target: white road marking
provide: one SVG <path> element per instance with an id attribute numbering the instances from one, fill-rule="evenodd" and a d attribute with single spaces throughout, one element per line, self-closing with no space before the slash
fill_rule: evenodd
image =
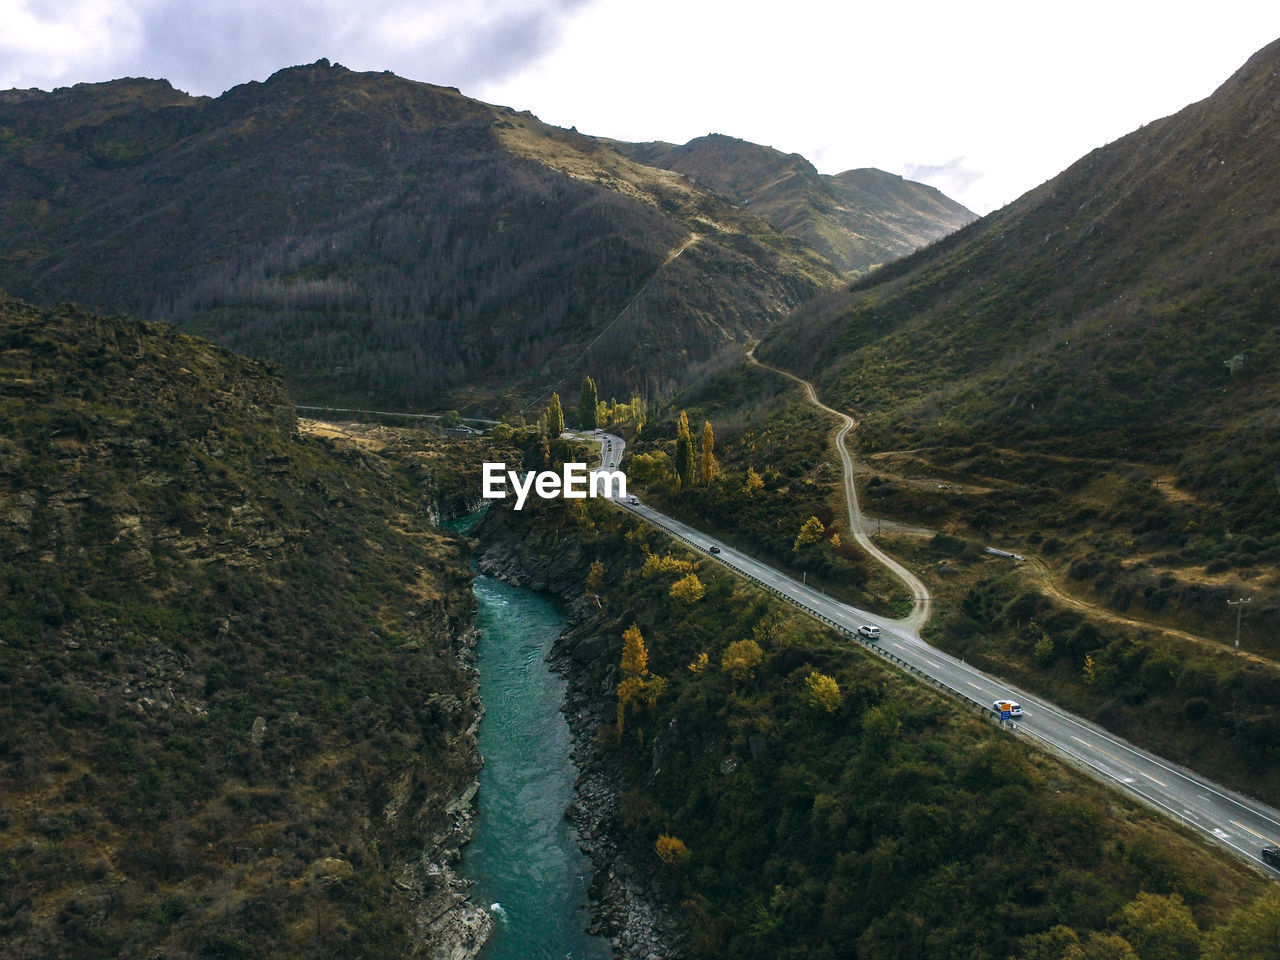
<path id="1" fill-rule="evenodd" d="M 1132 771 L 1141 775 L 1167 789 L 1167 784 L 1142 770 L 1128 763 L 1114 754 L 1073 735 L 1072 739 L 1089 748 L 1105 756 Z M 1130 778 L 1120 778 L 1126 783 L 1135 782 Z"/>

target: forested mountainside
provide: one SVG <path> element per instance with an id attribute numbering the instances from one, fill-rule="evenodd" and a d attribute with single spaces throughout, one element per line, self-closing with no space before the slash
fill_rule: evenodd
<path id="1" fill-rule="evenodd" d="M 976 215 L 935 188 L 872 168 L 854 169 L 834 175 L 821 175 L 805 157 L 714 133 L 679 146 L 661 142 L 617 145 L 619 149 L 640 161 L 680 173 L 742 205 L 785 234 L 804 240 L 850 277 L 907 255 L 975 220 Z"/>
<path id="2" fill-rule="evenodd" d="M 1280 150 L 1280 47 L 1279 42 L 1262 50 L 1210 97 L 1096 151 L 1021 199 L 929 248 L 800 310 L 785 334 L 766 339 L 759 354 L 819 380 L 827 398 L 863 416 L 858 439 L 867 452 L 912 448 L 963 450 L 979 442 L 1030 453 L 1150 464 L 1202 508 L 1197 535 L 1250 537 L 1280 561 L 1280 515 L 1273 509 L 1278 485 L 1280 387 L 1274 373 L 1280 360 L 1280 175 L 1270 159 Z M 1157 538 L 1185 534 L 1185 530 L 1149 530 Z"/>
<path id="3" fill-rule="evenodd" d="M 458 843 L 455 800 L 472 784 L 479 762 L 470 728 L 476 715 L 472 674 L 460 659 L 474 612 L 466 547 L 435 528 L 423 504 L 425 477 L 356 448 L 301 436 L 277 371 L 161 325 L 0 300 L 0 747 L 0 939 L 5 957 L 217 957 L 412 956 L 428 942 L 419 924 L 458 905 L 442 857 Z"/>
<path id="4" fill-rule="evenodd" d="M 936 612 L 927 639 L 1172 758 L 1274 803 L 1280 792 L 1276 763 L 1280 732 L 1280 472 L 1280 324 L 1280 178 L 1272 159 L 1280 150 L 1280 45 L 1279 41 L 1261 50 L 1209 97 L 1094 152 L 1008 207 L 797 312 L 786 336 L 768 337 L 756 354 L 814 379 L 823 399 L 855 415 L 862 503 L 875 515 L 910 525 L 885 537 L 928 580 Z M 983 552 L 986 546 L 1005 549 L 1004 560 Z"/>
<path id="5" fill-rule="evenodd" d="M 358 73 L 321 61 L 234 88 L 216 99 L 187 97 L 163 81 L 134 79 L 0 94 L 0 287 L 35 303 L 75 301 L 93 309 L 167 320 L 248 355 L 279 360 L 298 399 L 439 409 L 450 392 L 501 391 L 526 400 L 564 379 L 576 383 L 584 367 L 594 370 L 604 393 L 667 392 L 686 370 L 745 338 L 761 334 L 799 303 L 837 282 L 833 268 L 810 248 L 673 173 L 630 161 L 599 140 L 542 124 L 533 116 L 473 101 L 456 91 L 381 73 Z"/>

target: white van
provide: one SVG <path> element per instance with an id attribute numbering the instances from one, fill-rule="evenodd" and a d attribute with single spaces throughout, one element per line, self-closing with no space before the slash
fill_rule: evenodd
<path id="1" fill-rule="evenodd" d="M 1003 718 L 1004 712 L 1008 712 L 1011 718 L 1017 718 L 1022 716 L 1022 708 L 1019 703 L 1009 700 L 997 700 L 993 702 L 993 710 Z"/>

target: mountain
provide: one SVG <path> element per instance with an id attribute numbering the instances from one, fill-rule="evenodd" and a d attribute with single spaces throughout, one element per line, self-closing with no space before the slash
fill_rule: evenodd
<path id="1" fill-rule="evenodd" d="M 96 311 L 170 320 L 239 352 L 279 360 L 298 399 L 421 409 L 478 393 L 509 393 L 508 408 L 558 383 L 573 385 L 592 372 L 606 394 L 669 392 L 683 372 L 773 325 L 797 304 L 838 282 L 833 268 L 809 248 L 675 173 L 641 165 L 598 140 L 541 123 L 533 116 L 469 99 L 456 90 L 319 62 L 234 88 L 216 99 L 187 96 L 163 81 L 135 79 L 0 94 L 0 289 L 44 305 L 72 299 Z"/>
<path id="2" fill-rule="evenodd" d="M 618 149 L 641 162 L 677 172 L 749 209 L 785 234 L 805 241 L 850 277 L 911 253 L 975 220 L 975 215 L 934 188 L 872 168 L 851 170 L 832 176 L 820 174 L 806 158 L 715 133 L 678 146 L 668 143 L 616 144 Z"/>
<path id="3" fill-rule="evenodd" d="M 1216 781 L 1274 801 L 1280 792 L 1273 761 L 1280 738 L 1280 561 L 1280 381 L 1280 174 L 1272 160 L 1280 151 L 1280 40 L 1261 50 L 1210 96 L 1093 152 L 1005 208 L 796 312 L 786 334 L 768 336 L 756 355 L 814 379 L 823 400 L 855 416 L 861 502 L 875 517 L 907 524 L 884 538 L 927 581 L 935 614 L 924 631 L 928 641 Z"/>
<path id="4" fill-rule="evenodd" d="M 1142 465 L 1141 484 L 1124 480 L 1116 490 L 1152 498 L 1130 535 L 1148 551 L 1173 546 L 1193 560 L 1280 561 L 1280 516 L 1273 507 L 1280 482 L 1280 383 L 1274 375 L 1280 360 L 1280 174 L 1271 159 L 1280 151 L 1280 47 L 1277 41 L 1258 53 L 1211 96 L 1087 155 L 1053 180 L 925 250 L 800 309 L 785 333 L 768 337 L 759 354 L 820 380 L 827 397 L 862 416 L 858 439 L 867 453 L 916 449 L 935 465 L 985 461 L 974 473 L 1018 472 L 1047 495 L 1081 489 L 1104 472 Z M 987 527 L 1013 521 L 1008 509 Z M 1024 469 L 1029 457 L 1042 458 L 1034 470 Z"/>
<path id="5" fill-rule="evenodd" d="M 364 449 L 301 435 L 277 370 L 156 324 L 94 316 L 66 306 L 48 311 L 0 298 L 0 797 L 0 942 L 11 957 L 417 955 L 427 922 L 458 906 L 445 858 L 458 845 L 456 803 L 477 775 L 473 674 L 463 661 L 473 614 L 467 547 L 437 529 L 424 503 L 425 474 L 399 468 Z"/>

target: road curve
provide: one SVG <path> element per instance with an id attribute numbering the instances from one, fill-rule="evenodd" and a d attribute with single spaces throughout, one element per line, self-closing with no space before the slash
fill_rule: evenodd
<path id="1" fill-rule="evenodd" d="M 841 427 L 833 438 L 841 459 L 848 514 L 849 528 L 858 544 L 870 555 L 902 580 L 912 594 L 914 603 L 912 613 L 902 621 L 892 621 L 917 634 L 931 614 L 931 598 L 925 585 L 911 571 L 879 548 L 864 530 L 856 488 L 853 459 L 846 446 L 846 437 L 856 424 L 849 415 L 821 403 L 811 383 L 791 373 L 758 360 L 754 354 L 755 346 L 753 343 L 747 353 L 748 360 L 764 369 L 803 385 L 811 404 L 841 420 Z"/>
<path id="2" fill-rule="evenodd" d="M 1280 811 L 1219 785 L 1189 770 L 1135 746 L 1096 725 L 927 644 L 920 638 L 915 617 L 897 621 L 877 616 L 845 604 L 700 531 L 630 497 L 613 499 L 615 504 L 704 554 L 716 547 L 715 559 L 888 661 L 955 696 L 969 708 L 995 718 L 991 705 L 998 699 L 1014 699 L 1023 705 L 1021 721 L 1001 721 L 1002 728 L 1059 756 L 1103 782 L 1124 791 L 1175 820 L 1198 831 L 1279 879 L 1280 875 L 1260 860 L 1262 846 L 1280 846 Z M 600 443 L 604 463 L 621 464 L 626 442 L 620 437 L 600 430 L 575 436 Z M 859 625 L 878 625 L 882 631 L 877 643 L 858 636 Z M 921 585 L 919 594 L 927 604 L 927 593 Z M 851 506 L 851 520 L 857 518 L 856 508 Z M 916 579 L 904 571 L 907 583 Z"/>

